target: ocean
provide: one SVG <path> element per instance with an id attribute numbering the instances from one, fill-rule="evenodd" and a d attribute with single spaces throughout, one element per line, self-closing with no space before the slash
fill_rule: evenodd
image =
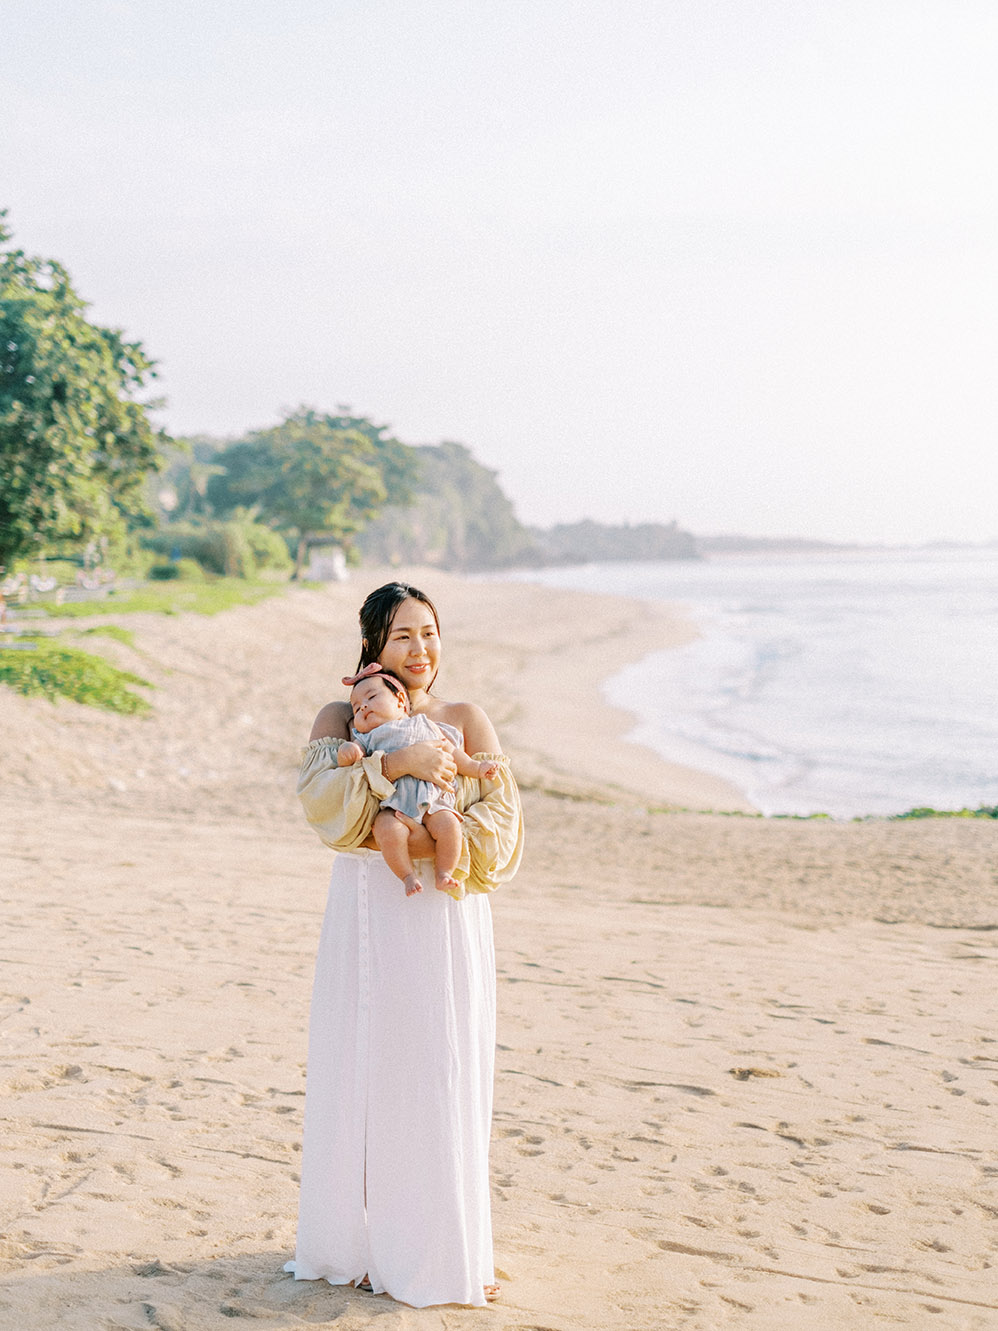
<path id="1" fill-rule="evenodd" d="M 834 552 L 804 556 L 725 556 L 699 562 L 594 564 L 526 572 L 516 575 L 542 584 L 681 604 L 703 635 L 687 646 L 656 653 L 622 671 L 604 684 L 607 700 L 633 711 L 635 697 L 647 697 L 628 738 L 651 747 L 667 760 L 722 776 L 739 788 L 763 813 L 849 817 L 900 813 L 916 806 L 955 810 L 998 804 L 998 550 Z"/>

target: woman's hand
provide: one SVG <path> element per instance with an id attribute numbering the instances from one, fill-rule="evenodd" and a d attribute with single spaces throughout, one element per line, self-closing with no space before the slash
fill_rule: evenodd
<path id="1" fill-rule="evenodd" d="M 457 769 L 451 750 L 451 745 L 445 738 L 433 741 L 422 741 L 385 755 L 384 774 L 393 782 L 402 776 L 407 775 L 435 784 L 445 790 L 453 790 Z"/>

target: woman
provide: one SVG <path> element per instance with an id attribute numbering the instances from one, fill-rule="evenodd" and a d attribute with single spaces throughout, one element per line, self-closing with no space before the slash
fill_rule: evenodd
<path id="1" fill-rule="evenodd" d="M 358 670 L 375 661 L 399 676 L 409 691 L 413 711 L 461 730 L 468 754 L 500 764 L 494 780 L 460 779 L 445 741 L 427 741 L 339 768 L 336 749 L 349 738 L 350 708 L 346 702 L 329 702 L 317 715 L 297 786 L 309 822 L 337 854 L 320 942 L 311 1012 L 297 1257 L 285 1267 L 297 1277 L 373 1289 L 415 1306 L 453 1302 L 480 1306 L 494 1297 L 488 1168 L 494 1050 L 495 974 L 489 893 L 516 873 L 521 851 L 522 823 L 516 786 L 491 724 L 480 707 L 443 701 L 431 693 L 441 656 L 438 615 L 426 594 L 404 583 L 390 583 L 370 594 L 360 611 L 362 649 Z M 467 890 L 463 901 L 434 890 L 407 897 L 377 850 L 370 829 L 396 778 L 408 774 L 446 788 L 455 783 L 464 844 L 454 876 Z M 425 828 L 416 828 L 409 843 L 413 859 L 432 857 L 434 846 Z"/>

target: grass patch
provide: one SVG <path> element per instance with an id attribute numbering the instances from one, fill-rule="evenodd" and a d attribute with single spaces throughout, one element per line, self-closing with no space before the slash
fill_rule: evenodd
<path id="1" fill-rule="evenodd" d="M 242 605 L 251 605 L 283 591 L 283 584 L 250 583 L 238 578 L 221 578 L 209 583 L 175 582 L 148 584 L 133 591 L 113 592 L 106 597 L 82 601 L 36 605 L 46 616 L 78 618 L 98 615 L 146 612 L 173 614 L 188 612 L 211 615 Z"/>
<path id="2" fill-rule="evenodd" d="M 96 635 L 111 638 L 135 650 L 134 632 L 118 625 L 107 624 L 89 628 L 84 630 L 68 630 L 71 634 L 75 632 L 82 637 Z"/>
<path id="3" fill-rule="evenodd" d="M 77 648 L 47 639 L 28 640 L 21 638 L 6 641 L 0 651 L 0 681 L 27 696 L 42 696 L 54 701 L 61 697 L 121 714 L 146 714 L 151 706 L 144 697 L 132 691 L 129 685 L 154 686 L 135 674 L 120 669 L 104 659 Z"/>
<path id="4" fill-rule="evenodd" d="M 831 815 L 825 812 L 815 812 L 806 815 L 794 814 L 776 814 L 770 815 L 772 820 L 803 821 L 816 821 L 825 820 L 832 821 Z"/>
<path id="5" fill-rule="evenodd" d="M 930 818 L 985 818 L 998 819 L 998 806 L 981 806 L 974 810 L 966 808 L 958 810 L 939 810 L 929 807 L 918 807 L 896 815 L 891 815 L 891 820 L 912 820 Z"/>

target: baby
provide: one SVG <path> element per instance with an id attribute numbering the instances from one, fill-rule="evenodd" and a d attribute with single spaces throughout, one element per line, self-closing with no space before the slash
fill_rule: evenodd
<path id="1" fill-rule="evenodd" d="M 473 760 L 464 750 L 462 734 L 454 727 L 433 722 L 422 714 L 411 714 L 408 692 L 400 679 L 374 661 L 356 676 L 343 678 L 344 685 L 352 685 L 350 700 L 354 718 L 353 739 L 340 745 L 337 755 L 338 766 L 350 766 L 375 751 L 391 752 L 424 740 L 448 739 L 458 773 L 472 778 L 491 778 L 499 764 Z M 409 775 L 398 778 L 393 796 L 383 801 L 372 830 L 388 867 L 403 881 L 407 897 L 423 890 L 415 873 L 408 846 L 410 831 L 423 824 L 435 842 L 435 887 L 446 893 L 460 888 L 452 874 L 461 854 L 461 833 L 454 793 Z"/>

